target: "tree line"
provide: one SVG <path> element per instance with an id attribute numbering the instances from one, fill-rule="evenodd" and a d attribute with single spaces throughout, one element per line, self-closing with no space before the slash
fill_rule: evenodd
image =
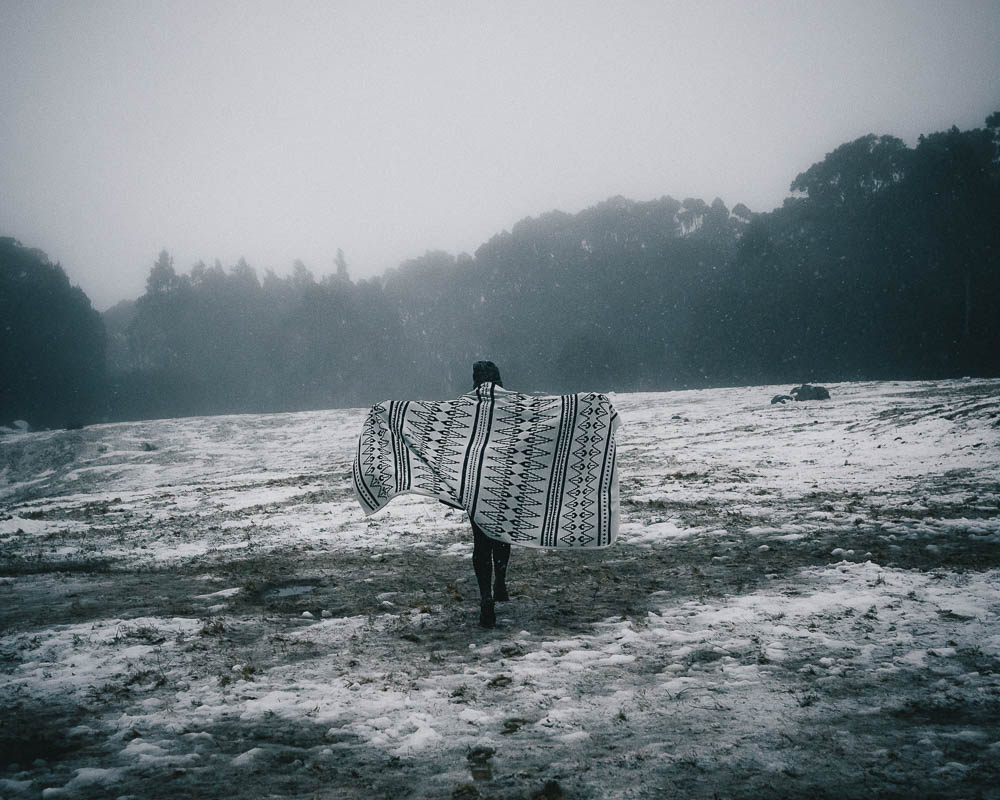
<path id="1" fill-rule="evenodd" d="M 24 247 L 11 237 L 0 237 L 0 426 L 22 419 L 37 427 L 76 427 L 103 416 L 104 407 L 106 331 L 102 320 L 82 290 L 72 285 L 61 266 L 51 263 L 43 251 Z"/>
<path id="2" fill-rule="evenodd" d="M 486 242 L 472 255 L 428 252 L 375 279 L 353 281 L 340 251 L 333 272 L 318 278 L 300 261 L 286 278 L 266 269 L 262 277 L 243 259 L 231 266 L 197 264 L 179 273 L 165 250 L 151 267 L 144 296 L 98 315 L 57 264 L 10 239 L 0 239 L 0 305 L 7 343 L 0 358 L 0 422 L 20 416 L 42 426 L 96 420 L 364 406 L 387 397 L 447 397 L 470 389 L 472 361 L 485 357 L 498 362 L 509 385 L 529 392 L 630 391 L 815 380 L 906 379 L 1000 374 L 1000 111 L 981 128 L 925 134 L 912 149 L 895 136 L 866 136 L 842 145 L 796 177 L 781 208 L 754 214 L 745 205 L 665 197 L 645 203 L 615 197 L 577 214 L 552 212 L 520 222 Z"/>

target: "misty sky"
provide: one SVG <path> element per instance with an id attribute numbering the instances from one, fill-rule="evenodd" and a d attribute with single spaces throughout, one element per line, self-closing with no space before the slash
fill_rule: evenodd
<path id="1" fill-rule="evenodd" d="M 518 220 L 556 208 L 573 213 L 619 193 L 636 200 L 693 196 L 768 211 L 782 202 L 794 177 L 839 144 L 867 133 L 893 133 L 913 145 L 919 133 L 979 126 L 1000 104 L 1000 4 L 999 0 L 719 2 L 546 2 L 353 2 L 211 2 L 0 1 L 0 233 L 47 251 L 100 308 L 141 295 L 150 266 L 165 246 L 182 272 L 201 259 L 230 267 L 242 255 L 262 274 L 268 266 L 285 275 L 298 257 L 318 276 L 332 271 L 337 247 L 344 249 L 353 278 L 370 276 L 430 249 L 474 252 L 478 245 Z"/>

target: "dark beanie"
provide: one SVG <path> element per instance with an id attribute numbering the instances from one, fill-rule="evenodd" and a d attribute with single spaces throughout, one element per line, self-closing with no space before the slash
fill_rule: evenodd
<path id="1" fill-rule="evenodd" d="M 500 374 L 496 365 L 490 361 L 476 361 L 473 366 L 473 372 L 474 388 L 478 388 L 482 383 L 491 382 L 503 386 Z"/>

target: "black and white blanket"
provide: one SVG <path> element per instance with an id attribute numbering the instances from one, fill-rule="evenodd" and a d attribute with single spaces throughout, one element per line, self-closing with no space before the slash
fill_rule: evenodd
<path id="1" fill-rule="evenodd" d="M 410 493 L 429 496 L 464 509 L 489 537 L 514 544 L 533 547 L 584 548 L 606 547 L 615 541 L 618 528 L 618 488 L 615 435 L 620 420 L 608 397 L 594 393 L 560 396 L 533 396 L 516 393 L 490 383 L 454 400 L 435 402 L 388 401 L 375 405 L 368 414 L 361 434 L 353 471 L 355 492 L 366 514 L 376 513 L 396 495 Z"/>

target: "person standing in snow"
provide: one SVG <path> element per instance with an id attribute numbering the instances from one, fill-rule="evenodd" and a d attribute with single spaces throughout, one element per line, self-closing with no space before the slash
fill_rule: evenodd
<path id="1" fill-rule="evenodd" d="M 559 396 L 530 396 L 505 390 L 496 364 L 480 360 L 473 365 L 473 391 L 450 401 L 389 400 L 374 404 L 366 416 L 359 439 L 352 469 L 355 496 L 367 516 L 376 513 L 398 495 L 416 494 L 434 498 L 452 508 L 466 511 L 474 532 L 473 564 L 480 594 L 480 625 L 489 628 L 496 626 L 495 603 L 509 599 L 506 580 L 511 544 L 541 548 L 605 548 L 615 543 L 618 526 L 618 489 L 614 434 L 619 424 L 617 412 L 607 396 L 592 392 Z"/>
<path id="2" fill-rule="evenodd" d="M 491 628 L 496 625 L 495 602 L 509 601 L 509 595 L 506 585 L 506 575 L 512 545 L 490 538 L 474 521 L 470 520 L 474 538 L 474 546 L 472 559 L 480 594 L 480 626 Z M 502 387 L 503 383 L 497 366 L 492 361 L 476 361 L 473 366 L 473 375 L 474 389 L 478 389 L 483 383 L 493 383 Z"/>

